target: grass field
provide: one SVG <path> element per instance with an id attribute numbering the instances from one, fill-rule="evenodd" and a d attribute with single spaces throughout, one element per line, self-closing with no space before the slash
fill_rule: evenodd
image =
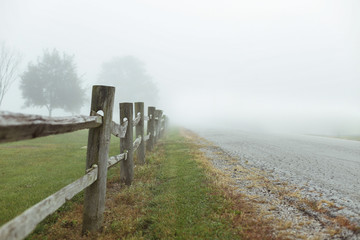
<path id="1" fill-rule="evenodd" d="M 85 170 L 86 150 L 82 147 L 87 145 L 87 140 L 88 130 L 85 130 L 76 132 L 23 141 L 0 145 L 0 226 L 25 210 L 83 175 Z M 111 155 L 119 154 L 119 139 L 112 138 L 110 150 Z"/>
<path id="2" fill-rule="evenodd" d="M 183 134 L 184 130 L 174 129 L 165 138 L 159 142 L 153 152 L 147 154 L 147 164 L 143 166 L 136 166 L 134 183 L 130 188 L 119 183 L 119 165 L 112 169 L 108 181 L 106 205 L 103 228 L 101 232 L 81 236 L 83 195 L 80 194 L 55 213 L 42 222 L 28 239 L 274 239 L 268 226 L 251 218 L 255 211 L 242 200 L 240 195 L 235 193 L 220 173 L 213 170 L 200 150 L 201 146 Z M 80 148 L 86 144 L 87 131 L 80 131 L 75 133 L 4 145 L 0 148 L 6 158 L 1 158 L 1 187 L 1 211 L 5 213 L 2 217 L 3 223 L 30 206 L 81 176 L 84 171 L 86 150 Z M 111 145 L 111 155 L 117 154 L 119 143 L 115 138 Z M 16 166 L 21 163 L 20 167 Z"/>

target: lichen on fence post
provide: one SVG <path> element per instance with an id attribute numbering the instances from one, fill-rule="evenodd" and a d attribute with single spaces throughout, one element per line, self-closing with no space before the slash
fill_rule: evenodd
<path id="1" fill-rule="evenodd" d="M 85 189 L 83 223 L 83 227 L 82 229 L 83 233 L 96 231 L 100 229 L 103 222 L 103 215 L 105 208 L 105 201 L 106 189 L 108 157 L 111 132 L 112 114 L 113 110 L 115 89 L 114 87 L 104 86 L 93 86 L 92 92 L 91 109 L 91 114 L 96 114 L 100 109 L 103 113 L 103 118 L 102 125 L 96 128 L 89 129 L 87 151 L 86 170 L 91 168 L 95 163 L 98 167 L 98 173 L 97 180 L 91 185 Z"/>

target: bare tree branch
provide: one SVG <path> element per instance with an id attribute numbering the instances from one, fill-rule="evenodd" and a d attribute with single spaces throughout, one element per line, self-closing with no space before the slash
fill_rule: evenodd
<path id="1" fill-rule="evenodd" d="M 2 43 L 0 47 L 0 106 L 2 102 L 5 95 L 9 89 L 12 84 L 14 83 L 18 76 L 17 73 L 17 68 L 19 64 L 20 60 L 20 56 L 13 50 L 9 48 L 4 44 L 6 43 Z"/>

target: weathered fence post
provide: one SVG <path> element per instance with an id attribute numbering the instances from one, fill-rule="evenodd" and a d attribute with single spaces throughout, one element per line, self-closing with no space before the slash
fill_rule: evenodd
<path id="1" fill-rule="evenodd" d="M 156 144 L 158 139 L 158 126 L 159 120 L 158 118 L 159 114 L 159 110 L 157 109 L 155 109 L 155 113 L 154 115 L 155 119 L 154 134 L 154 144 Z"/>
<path id="2" fill-rule="evenodd" d="M 134 174 L 133 169 L 134 171 L 133 152 L 133 103 L 120 103 L 120 124 L 122 125 L 125 119 L 128 121 L 127 130 L 125 136 L 125 137 L 120 139 L 120 153 L 127 152 L 127 156 L 124 160 L 120 162 L 120 176 L 121 182 L 125 183 L 127 185 L 131 185 L 133 178 Z"/>
<path id="3" fill-rule="evenodd" d="M 165 129 L 166 133 L 169 127 L 169 119 L 167 115 L 165 117 Z"/>
<path id="4" fill-rule="evenodd" d="M 91 109 L 91 115 L 101 110 L 103 111 L 103 116 L 102 125 L 96 128 L 89 129 L 87 150 L 86 169 L 91 168 L 95 163 L 98 167 L 98 171 L 97 180 L 91 185 L 85 189 L 83 220 L 83 227 L 82 229 L 83 233 L 96 231 L 100 229 L 103 221 L 103 213 L 105 209 L 106 182 L 107 180 L 107 165 L 110 139 L 111 135 L 111 129 L 112 115 L 114 100 L 115 88 L 107 86 L 93 86 L 92 92 Z"/>
<path id="5" fill-rule="evenodd" d="M 158 120 L 157 127 L 157 132 L 156 136 L 157 140 L 159 140 L 161 136 L 161 129 L 162 123 L 161 119 L 162 121 L 162 117 L 163 111 L 161 110 L 156 110 L 158 111 L 157 116 Z"/>
<path id="6" fill-rule="evenodd" d="M 150 107 L 152 106 L 148 107 L 148 115 L 149 119 L 147 125 L 147 134 L 151 133 L 150 134 L 149 138 L 146 144 L 146 149 L 147 151 L 151 151 L 153 147 L 154 143 L 154 139 L 155 125 L 155 107 Z"/>
<path id="7" fill-rule="evenodd" d="M 162 118 L 161 122 L 162 121 L 161 127 L 162 125 L 161 129 L 162 128 L 161 132 L 160 136 L 161 134 L 161 137 L 163 137 L 165 133 L 166 125 L 166 115 L 163 115 Z"/>
<path id="8" fill-rule="evenodd" d="M 142 136 L 141 137 L 141 142 L 138 148 L 137 149 L 137 159 L 138 163 L 142 165 L 145 164 L 145 148 L 144 129 L 144 103 L 142 102 L 136 102 L 135 105 L 135 114 L 141 113 L 141 117 L 139 122 L 136 126 L 136 137 Z"/>

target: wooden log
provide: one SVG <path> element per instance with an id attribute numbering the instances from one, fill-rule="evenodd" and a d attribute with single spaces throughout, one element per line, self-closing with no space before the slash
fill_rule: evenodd
<path id="1" fill-rule="evenodd" d="M 120 138 L 124 138 L 125 137 L 128 125 L 129 122 L 127 120 L 123 120 L 125 121 L 120 125 Z"/>
<path id="2" fill-rule="evenodd" d="M 105 209 L 106 181 L 107 183 L 108 156 L 111 133 L 112 116 L 114 100 L 115 88 L 107 86 L 93 86 L 92 92 L 91 111 L 97 112 L 97 111 L 102 110 L 104 114 L 103 119 L 103 123 L 100 127 L 91 129 L 89 129 L 87 150 L 86 169 L 90 168 L 94 164 L 98 164 L 98 177 L 97 181 L 85 190 L 84 203 L 83 225 L 82 230 L 84 234 L 88 231 L 92 232 L 100 230 L 103 220 L 103 213 Z"/>
<path id="3" fill-rule="evenodd" d="M 15 113 L 5 112 L 0 112 L 0 143 L 29 139 L 51 135 L 64 133 L 71 132 L 83 129 L 99 127 L 102 123 L 102 116 L 83 116 L 61 117 L 55 117 L 53 118 L 36 115 L 28 115 Z"/>
<path id="4" fill-rule="evenodd" d="M 120 137 L 120 125 L 113 121 L 112 120 L 111 129 L 111 134 L 117 137 Z"/>
<path id="5" fill-rule="evenodd" d="M 161 110 L 159 110 L 158 117 L 159 119 L 157 133 L 158 133 L 158 137 L 156 138 L 160 139 L 162 136 L 162 132 L 161 130 L 163 121 L 162 123 L 162 121 L 163 117 L 162 119 L 163 111 Z"/>
<path id="6" fill-rule="evenodd" d="M 108 168 L 112 167 L 113 166 L 119 162 L 125 159 L 126 159 L 127 153 L 122 153 L 120 154 L 115 156 L 111 156 L 108 160 Z"/>
<path id="7" fill-rule="evenodd" d="M 144 140 L 145 142 L 149 140 L 151 134 L 149 133 L 148 135 L 144 136 Z"/>
<path id="8" fill-rule="evenodd" d="M 147 123 L 147 130 L 148 136 L 150 133 L 149 139 L 146 143 L 146 149 L 147 151 L 151 151 L 153 149 L 154 143 L 154 138 L 155 120 L 155 107 L 149 106 L 148 109 L 148 115 L 149 119 Z"/>
<path id="9" fill-rule="evenodd" d="M 158 114 L 159 116 L 159 111 L 157 108 L 155 111 L 154 118 L 155 116 L 155 120 L 154 135 L 154 144 L 156 144 L 158 139 L 158 127 L 159 121 Z"/>
<path id="10" fill-rule="evenodd" d="M 165 129 L 165 133 L 168 129 L 169 127 L 169 118 L 166 114 L 165 118 L 165 122 L 164 125 Z"/>
<path id="11" fill-rule="evenodd" d="M 161 121 L 162 111 L 157 109 L 155 112 L 155 126 L 156 124 L 155 131 L 155 143 L 159 140 L 160 136 Z"/>
<path id="12" fill-rule="evenodd" d="M 162 136 L 164 136 L 166 131 L 166 120 L 167 116 L 165 115 L 163 115 L 162 130 Z"/>
<path id="13" fill-rule="evenodd" d="M 160 137 L 163 137 L 165 133 L 166 128 L 165 124 L 166 126 L 166 116 L 164 113 L 161 118 L 161 124 L 160 133 Z"/>
<path id="14" fill-rule="evenodd" d="M 120 138 L 124 138 L 125 136 L 128 123 L 128 121 L 126 121 L 121 125 L 120 125 L 114 122 L 112 122 L 111 129 L 111 133 L 115 136 Z"/>
<path id="15" fill-rule="evenodd" d="M 97 180 L 98 170 L 97 165 L 94 165 L 85 175 L 77 180 L 70 184 L 28 209 L 18 216 L 5 224 L 0 228 L 0 239 L 13 240 L 23 239 L 35 229 L 37 225 L 49 215 L 56 211 L 59 208 L 68 200 L 69 200 L 78 193 L 93 183 Z"/>
<path id="16" fill-rule="evenodd" d="M 141 136 L 138 137 L 138 139 L 137 137 L 133 143 L 133 150 L 134 152 L 137 151 L 141 143 L 143 142 Z"/>
<path id="17" fill-rule="evenodd" d="M 133 149 L 133 128 L 132 124 L 128 124 L 126 132 L 125 137 L 120 139 L 120 153 L 127 152 L 127 158 L 125 161 L 121 161 L 120 164 L 120 180 L 127 185 L 131 185 L 134 175 Z M 120 124 L 122 124 L 125 118 L 128 119 L 132 120 L 133 118 L 133 104 L 131 103 L 120 103 Z"/>
<path id="18" fill-rule="evenodd" d="M 136 102 L 135 105 L 135 112 L 141 113 L 140 114 L 141 117 L 135 129 L 136 135 L 136 136 L 140 136 L 140 137 L 142 140 L 139 145 L 137 149 L 137 163 L 141 165 L 145 164 L 145 141 L 143 141 L 144 137 L 144 103 L 142 102 Z"/>
<path id="19" fill-rule="evenodd" d="M 136 116 L 136 117 L 133 121 L 133 125 L 134 127 L 137 126 L 137 125 L 141 119 L 142 117 L 141 112 L 137 112 L 135 109 L 135 113 L 137 113 Z M 136 108 L 136 104 L 135 102 L 135 106 Z"/>

